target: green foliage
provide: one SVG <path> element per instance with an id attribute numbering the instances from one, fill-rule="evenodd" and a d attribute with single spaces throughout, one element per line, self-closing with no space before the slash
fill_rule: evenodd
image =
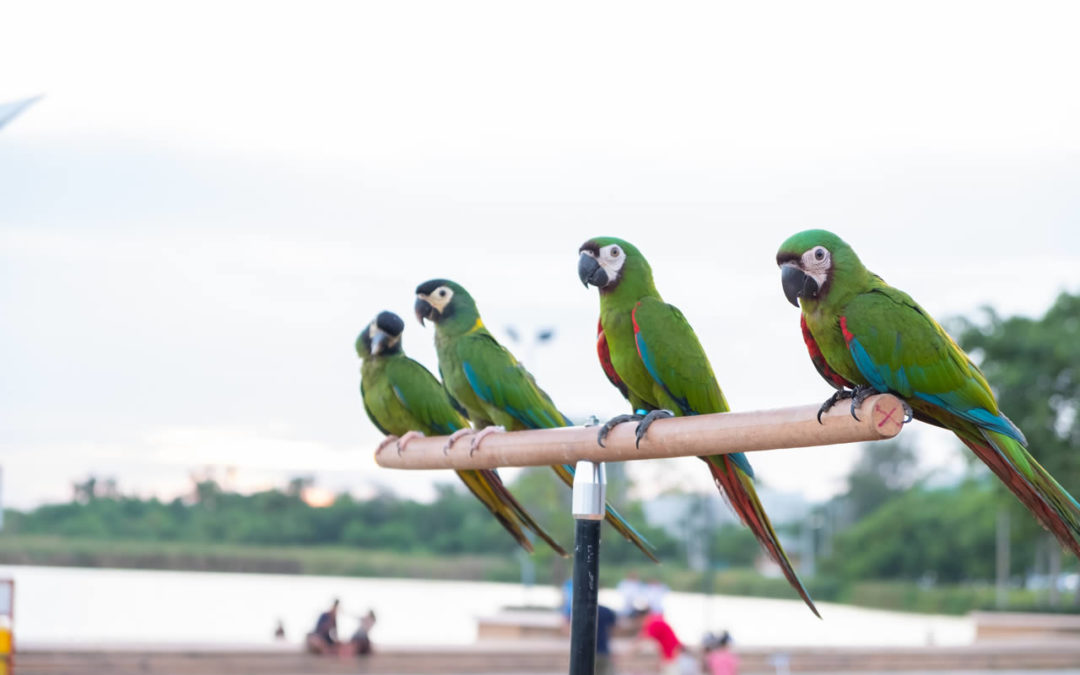
<path id="1" fill-rule="evenodd" d="M 1062 293 L 1043 317 L 1036 319 L 1018 316 L 1003 318 L 990 308 L 986 308 L 984 322 L 961 321 L 958 342 L 971 353 L 995 390 L 1001 410 L 1023 430 L 1033 456 L 1074 496 L 1080 493 L 1080 417 L 1080 320 L 1080 295 Z M 1010 505 L 1014 542 L 1030 549 L 1044 533 L 1033 519 L 1001 488 L 1002 500 Z"/>
<path id="2" fill-rule="evenodd" d="M 508 558 L 518 547 L 484 507 L 462 487 L 440 484 L 433 504 L 423 504 L 384 493 L 362 501 L 342 493 L 327 507 L 315 508 L 301 498 L 311 481 L 305 477 L 292 480 L 285 490 L 269 490 L 247 495 L 225 491 L 212 480 L 196 482 L 191 499 L 166 502 L 120 495 L 113 484 L 90 479 L 74 486 L 75 497 L 69 503 L 44 505 L 28 513 L 7 511 L 7 533 L 71 537 L 86 540 L 207 543 L 216 542 L 262 546 L 346 546 L 360 549 L 438 555 L 494 554 Z M 512 487 L 517 497 L 568 548 L 573 544 L 573 522 L 569 515 L 570 492 L 547 468 L 526 471 Z M 642 533 L 657 545 L 662 555 L 675 553 L 679 546 L 661 531 L 645 527 L 640 504 L 630 501 L 620 507 L 632 522 L 642 524 Z M 604 559 L 615 564 L 641 560 L 640 552 L 620 536 L 605 531 Z M 537 546 L 536 562 L 551 568 L 553 577 L 560 579 L 569 570 L 542 543 Z"/>
<path id="3" fill-rule="evenodd" d="M 995 389 L 1001 409 L 1025 432 L 1030 447 L 1041 462 L 1066 488 L 1080 489 L 1080 454 L 1074 450 L 1080 445 L 1080 360 L 1080 296 L 1062 293 L 1043 318 L 1012 317 L 1004 319 L 990 309 L 986 309 L 986 321 L 981 325 L 963 321 L 959 343 L 978 358 L 982 370 Z"/>
<path id="4" fill-rule="evenodd" d="M 993 577 L 995 510 L 995 494 L 985 483 L 967 482 L 955 488 L 932 490 L 917 486 L 884 504 L 850 528 L 838 535 L 834 543 L 834 555 L 823 565 L 823 569 L 844 579 L 926 579 L 945 582 L 989 580 Z"/>
<path id="5" fill-rule="evenodd" d="M 760 546 L 752 532 L 744 526 L 728 523 L 715 530 L 710 537 L 709 559 L 718 562 L 725 567 L 750 567 L 761 553 Z"/>
<path id="6" fill-rule="evenodd" d="M 426 505 L 384 494 L 363 502 L 341 494 L 328 508 L 314 508 L 300 498 L 305 484 L 294 481 L 286 491 L 270 490 L 247 495 L 224 491 L 213 480 L 197 483 L 191 502 L 177 499 L 170 502 L 122 496 L 104 497 L 86 491 L 86 483 L 76 487 L 77 500 L 62 504 L 45 505 L 26 514 L 11 512 L 6 529 L 14 533 L 135 541 L 226 542 L 238 544 L 281 545 L 344 544 L 365 548 L 450 554 L 477 552 L 507 554 L 516 546 L 485 509 L 469 494 L 447 486 L 439 488 L 434 504 Z"/>
<path id="7" fill-rule="evenodd" d="M 871 513 L 883 504 L 912 486 L 917 478 L 916 468 L 917 460 L 915 452 L 902 437 L 892 440 L 867 444 L 862 447 L 860 457 L 847 478 L 848 491 L 846 497 L 850 514 L 853 519 L 859 519 Z"/>

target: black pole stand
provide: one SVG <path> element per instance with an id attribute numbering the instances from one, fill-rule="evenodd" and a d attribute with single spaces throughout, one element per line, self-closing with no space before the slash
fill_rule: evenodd
<path id="1" fill-rule="evenodd" d="M 598 582 L 600 527 L 605 514 L 605 492 L 606 478 L 603 464 L 582 460 L 576 465 L 573 489 L 572 514 L 576 521 L 573 572 L 570 662 L 569 675 L 594 675 L 597 632 Z"/>

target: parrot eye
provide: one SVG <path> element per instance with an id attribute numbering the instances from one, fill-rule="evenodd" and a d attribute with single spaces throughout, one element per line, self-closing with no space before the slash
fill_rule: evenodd
<path id="1" fill-rule="evenodd" d="M 618 247 L 616 246 L 612 246 L 610 250 L 610 255 L 612 258 L 616 258 L 620 255 L 620 251 Z"/>
<path id="2" fill-rule="evenodd" d="M 439 292 L 439 296 L 441 297 L 445 297 L 447 293 L 446 289 L 440 289 Z"/>
<path id="3" fill-rule="evenodd" d="M 824 248 L 819 247 L 814 250 L 814 258 L 819 261 L 824 260 L 826 252 Z"/>

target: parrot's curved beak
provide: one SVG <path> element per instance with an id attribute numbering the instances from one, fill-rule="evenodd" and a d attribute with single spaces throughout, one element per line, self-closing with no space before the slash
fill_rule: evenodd
<path id="1" fill-rule="evenodd" d="M 371 339 L 371 351 L 372 355 L 379 355 L 386 346 L 389 340 L 389 335 L 381 330 L 376 330 L 374 335 Z"/>
<path id="2" fill-rule="evenodd" d="M 416 316 L 420 323 L 424 326 L 425 318 L 429 318 L 435 321 L 438 313 L 432 305 L 422 298 L 418 298 L 414 305 Z"/>
<path id="3" fill-rule="evenodd" d="M 579 260 L 578 271 L 579 277 L 586 288 L 591 284 L 601 289 L 608 284 L 609 280 L 607 273 L 600 265 L 596 258 L 582 251 Z"/>
<path id="4" fill-rule="evenodd" d="M 787 263 L 781 266 L 782 286 L 786 297 L 793 306 L 799 307 L 799 298 L 814 298 L 819 290 L 818 283 L 793 264 Z"/>

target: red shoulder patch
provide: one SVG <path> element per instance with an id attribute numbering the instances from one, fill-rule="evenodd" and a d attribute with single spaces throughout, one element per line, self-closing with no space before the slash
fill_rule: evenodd
<path id="1" fill-rule="evenodd" d="M 839 320 L 841 330 L 846 344 L 849 348 L 851 343 L 854 339 L 854 335 L 847 329 L 846 318 L 845 316 L 841 316 Z"/>
<path id="2" fill-rule="evenodd" d="M 805 320 L 805 316 L 801 316 L 801 326 L 803 338 L 814 366 L 822 377 L 836 388 L 854 387 L 853 384 L 835 372 L 828 364 L 820 348 L 808 327 Z M 846 330 L 846 325 L 842 323 L 842 330 Z M 845 339 L 847 339 L 847 335 L 845 331 Z"/>
<path id="3" fill-rule="evenodd" d="M 605 374 L 609 381 L 621 392 L 624 397 L 628 397 L 628 388 L 615 370 L 610 357 L 610 351 L 603 328 L 602 322 L 598 322 L 597 343 L 597 350 L 600 363 Z"/>

